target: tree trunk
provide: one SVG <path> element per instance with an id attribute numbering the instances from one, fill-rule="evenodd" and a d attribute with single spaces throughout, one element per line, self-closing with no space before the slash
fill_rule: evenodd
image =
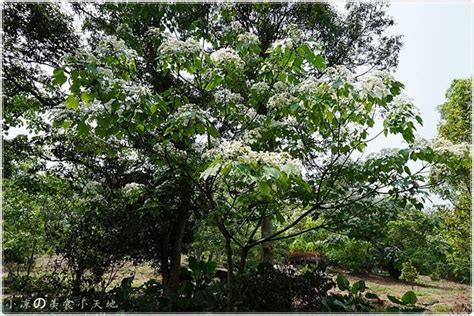
<path id="1" fill-rule="evenodd" d="M 227 255 L 227 285 L 228 293 L 227 302 L 229 307 L 231 293 L 234 286 L 233 281 L 233 257 L 232 259 L 233 254 L 231 246 L 231 241 L 230 237 L 226 236 L 226 242 L 225 246 Z"/>
<path id="2" fill-rule="evenodd" d="M 170 243 L 169 268 L 169 277 L 165 285 L 169 293 L 173 294 L 177 292 L 179 285 L 179 281 L 181 262 L 182 243 L 184 235 L 185 228 L 190 216 L 191 196 L 191 186 L 187 178 L 182 178 L 180 185 L 180 204 L 178 210 L 178 216 L 173 228 Z"/>
<path id="3" fill-rule="evenodd" d="M 262 262 L 271 263 L 273 262 L 273 246 L 271 241 L 267 241 L 262 243 L 262 254 L 261 258 Z M 271 216 L 265 216 L 262 221 L 261 228 L 261 232 L 262 238 L 264 238 L 272 235 L 272 220 Z"/>
<path id="4" fill-rule="evenodd" d="M 29 278 L 33 264 L 34 259 L 34 255 L 36 251 L 36 247 L 37 241 L 38 240 L 34 239 L 31 253 L 30 257 L 28 261 L 27 268 L 27 277 Z"/>
<path id="5" fill-rule="evenodd" d="M 227 301 L 227 312 L 233 312 L 234 306 L 240 292 L 242 283 L 242 279 L 245 271 L 245 267 L 246 261 L 248 254 L 249 249 L 242 249 L 241 258 L 238 268 L 236 277 L 231 288 L 230 286 L 229 289 Z"/>

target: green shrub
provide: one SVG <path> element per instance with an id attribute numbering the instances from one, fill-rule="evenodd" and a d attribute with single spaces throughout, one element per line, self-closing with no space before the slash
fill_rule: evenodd
<path id="1" fill-rule="evenodd" d="M 333 281 L 320 270 L 308 268 L 298 270 L 292 267 L 275 267 L 268 263 L 259 265 L 256 270 L 248 272 L 244 279 L 241 294 L 241 304 L 239 304 L 239 311 L 254 312 L 284 312 L 299 311 L 303 312 L 316 311 L 321 311 L 322 307 L 322 301 L 329 295 L 329 291 L 335 285 Z"/>
<path id="2" fill-rule="evenodd" d="M 418 272 L 414 266 L 412 265 L 411 261 L 408 261 L 403 263 L 401 272 L 400 279 L 401 279 L 407 282 L 411 283 L 415 282 L 418 277 Z"/>

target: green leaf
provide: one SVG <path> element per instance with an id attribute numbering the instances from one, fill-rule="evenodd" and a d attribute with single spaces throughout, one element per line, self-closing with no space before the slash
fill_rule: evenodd
<path id="1" fill-rule="evenodd" d="M 221 160 L 219 159 L 217 159 L 212 162 L 209 165 L 201 174 L 200 178 L 205 180 L 206 179 L 210 176 L 215 176 L 219 170 L 221 166 Z"/>
<path id="2" fill-rule="evenodd" d="M 94 102 L 94 95 L 84 91 L 81 95 L 81 99 L 84 103 L 88 104 L 92 102 L 93 100 Z"/>
<path id="3" fill-rule="evenodd" d="M 227 175 L 230 171 L 232 167 L 232 163 L 228 163 L 226 164 L 222 167 L 220 171 L 223 176 Z"/>
<path id="4" fill-rule="evenodd" d="M 404 305 L 404 303 L 394 296 L 390 295 L 387 295 L 387 298 L 392 302 L 396 304 Z"/>
<path id="5" fill-rule="evenodd" d="M 271 185 L 267 182 L 260 182 L 259 184 L 259 188 L 260 192 L 261 192 L 265 195 L 271 195 L 272 189 L 271 190 Z"/>
<path id="6" fill-rule="evenodd" d="M 216 128 L 211 124 L 209 124 L 208 127 L 208 131 L 209 135 L 214 137 L 216 138 L 220 137 L 220 135 Z"/>
<path id="7" fill-rule="evenodd" d="M 341 307 L 344 311 L 348 311 L 349 309 L 349 308 L 345 303 L 340 301 L 337 299 L 336 298 L 333 302 L 334 305 Z"/>
<path id="8" fill-rule="evenodd" d="M 145 126 L 144 125 L 140 123 L 141 124 L 137 124 L 137 129 L 143 133 L 145 129 Z"/>
<path id="9" fill-rule="evenodd" d="M 79 105 L 79 100 L 73 95 L 69 95 L 71 96 L 68 96 L 65 103 L 66 107 L 66 108 L 71 109 L 77 109 Z"/>
<path id="10" fill-rule="evenodd" d="M 202 124 L 198 124 L 197 123 L 196 128 L 199 134 L 204 134 L 206 130 L 205 126 Z"/>
<path id="11" fill-rule="evenodd" d="M 415 116 L 416 121 L 421 125 L 423 125 L 423 121 L 421 117 L 417 115 L 418 116 Z"/>
<path id="12" fill-rule="evenodd" d="M 343 291 L 348 290 L 350 286 L 350 283 L 347 278 L 343 275 L 342 274 L 338 274 L 336 280 L 337 285 L 340 290 Z"/>
<path id="13" fill-rule="evenodd" d="M 217 262 L 214 261 L 210 261 L 205 263 L 205 273 L 209 275 L 209 274 L 213 274 L 216 270 L 217 266 Z"/>
<path id="14" fill-rule="evenodd" d="M 272 178 L 277 179 L 281 176 L 281 172 L 277 169 L 272 167 L 268 167 L 266 166 L 263 168 L 264 174 L 268 176 L 268 178 Z"/>
<path id="15" fill-rule="evenodd" d="M 79 135 L 85 135 L 89 133 L 90 129 L 91 129 L 89 125 L 87 125 L 84 121 L 83 123 L 82 121 L 77 124 L 77 130 Z"/>
<path id="16" fill-rule="evenodd" d="M 371 299 L 379 299 L 378 295 L 377 295 L 373 293 L 367 292 L 365 295 L 366 298 Z"/>
<path id="17" fill-rule="evenodd" d="M 67 78 L 64 73 L 64 69 L 62 68 L 58 68 L 54 69 L 52 77 L 53 77 L 52 84 L 56 86 L 60 86 L 66 82 Z"/>
<path id="18" fill-rule="evenodd" d="M 156 112 L 158 107 L 156 103 L 155 105 L 154 103 L 150 105 L 149 108 L 150 113 L 153 114 Z"/>
<path id="19" fill-rule="evenodd" d="M 71 122 L 69 121 L 63 121 L 60 126 L 62 128 L 69 128 L 71 126 Z"/>
<path id="20" fill-rule="evenodd" d="M 324 69 L 326 66 L 324 58 L 320 55 L 316 55 L 312 63 L 313 65 L 314 66 L 319 69 Z"/>
<path id="21" fill-rule="evenodd" d="M 417 300 L 417 298 L 416 294 L 412 291 L 408 291 L 401 298 L 404 304 L 411 305 L 416 304 Z"/>
<path id="22" fill-rule="evenodd" d="M 363 292 L 366 288 L 365 282 L 362 280 L 358 280 L 360 281 L 355 282 L 352 287 L 351 291 L 353 294 L 357 294 L 359 292 Z"/>
<path id="23" fill-rule="evenodd" d="M 195 257 L 192 256 L 188 258 L 188 265 L 190 269 L 194 271 L 195 270 L 197 270 L 199 266 L 198 263 L 198 262 Z"/>

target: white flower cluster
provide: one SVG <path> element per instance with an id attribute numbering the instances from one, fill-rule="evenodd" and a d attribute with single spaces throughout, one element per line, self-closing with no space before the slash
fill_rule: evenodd
<path id="1" fill-rule="evenodd" d="M 114 77 L 113 74 L 112 70 L 108 68 L 101 67 L 97 67 L 97 72 L 98 76 L 105 79 L 105 78 L 112 79 Z"/>
<path id="2" fill-rule="evenodd" d="M 289 48 L 289 49 L 293 48 L 294 44 L 293 39 L 291 38 L 283 38 L 285 39 L 278 40 L 273 43 L 271 49 L 274 50 L 279 47 L 283 48 L 281 49 Z"/>
<path id="3" fill-rule="evenodd" d="M 336 66 L 327 68 L 327 70 L 326 75 L 332 80 L 342 80 L 347 82 L 351 82 L 353 79 L 353 75 L 351 71 L 346 67 L 342 65 L 338 65 Z"/>
<path id="4" fill-rule="evenodd" d="M 199 43 L 195 40 L 189 37 L 185 42 L 175 38 L 169 37 L 159 46 L 158 50 L 158 54 L 162 56 L 173 56 L 182 55 L 187 56 L 199 53 L 201 49 Z"/>
<path id="5" fill-rule="evenodd" d="M 380 99 L 385 97 L 390 94 L 389 89 L 387 85 L 389 81 L 393 80 L 392 76 L 388 72 L 382 71 L 377 71 L 364 78 L 362 82 L 361 93 L 363 97 L 367 97 L 369 95 L 373 96 Z"/>
<path id="6" fill-rule="evenodd" d="M 419 110 L 415 107 L 413 103 L 414 103 L 413 99 L 403 94 L 401 94 L 394 97 L 387 112 L 387 119 L 396 119 L 398 116 L 403 115 L 409 112 L 411 112 L 415 115 L 419 115 Z"/>
<path id="7" fill-rule="evenodd" d="M 259 39 L 258 36 L 252 33 L 248 32 L 237 35 L 239 36 L 238 37 L 238 42 L 248 44 L 257 44 L 259 43 Z"/>
<path id="8" fill-rule="evenodd" d="M 297 87 L 297 91 L 300 93 L 305 94 L 311 94 L 315 93 L 318 89 L 320 83 L 314 79 L 307 79 L 299 84 Z"/>
<path id="9" fill-rule="evenodd" d="M 170 117 L 170 122 L 177 122 L 181 126 L 188 126 L 190 122 L 194 123 L 197 121 L 204 123 L 206 123 L 207 112 L 204 111 L 198 108 L 193 104 L 187 104 L 180 107 L 177 112 L 173 113 Z"/>
<path id="10" fill-rule="evenodd" d="M 432 146 L 432 143 L 428 140 L 419 135 L 415 135 L 415 140 L 410 146 L 411 149 L 424 149 Z"/>
<path id="11" fill-rule="evenodd" d="M 279 81 L 273 84 L 273 91 L 276 93 L 281 93 L 288 92 L 289 90 L 289 88 L 287 84 L 283 82 Z"/>
<path id="12" fill-rule="evenodd" d="M 96 49 L 96 53 L 106 56 L 111 53 L 118 53 L 126 55 L 129 58 L 134 58 L 138 56 L 135 50 L 129 48 L 124 41 L 114 36 L 107 36 L 99 42 Z"/>
<path id="13" fill-rule="evenodd" d="M 444 154 L 452 154 L 458 156 L 463 156 L 466 152 L 470 152 L 471 150 L 471 145 L 467 143 L 454 144 L 449 140 L 442 137 L 437 137 L 439 138 L 435 138 L 433 142 L 434 150 Z"/>
<path id="14" fill-rule="evenodd" d="M 124 23 L 120 24 L 117 28 L 117 33 L 130 34 L 132 33 L 132 31 L 128 24 Z"/>
<path id="15" fill-rule="evenodd" d="M 236 51 L 230 48 L 222 48 L 214 52 L 210 56 L 215 65 L 222 68 L 226 68 L 228 66 L 234 67 L 239 70 L 240 70 L 244 68 L 244 63 Z"/>
<path id="16" fill-rule="evenodd" d="M 297 171 L 297 173 L 301 173 L 301 162 L 297 159 L 292 158 L 290 154 L 286 152 L 282 152 L 254 151 L 249 146 L 245 145 L 240 141 L 227 141 L 225 140 L 220 143 L 218 147 L 206 151 L 203 156 L 208 159 L 214 159 L 218 157 L 224 160 L 242 161 L 246 163 L 257 162 L 263 165 L 269 165 L 277 167 L 281 167 L 287 165 L 291 167 L 289 169 Z"/>
<path id="17" fill-rule="evenodd" d="M 232 103 L 237 104 L 242 102 L 243 101 L 243 97 L 239 94 L 238 93 L 234 93 L 227 89 L 223 89 L 219 90 L 214 93 L 214 97 L 217 103 Z"/>
<path id="18" fill-rule="evenodd" d="M 69 63 L 82 62 L 88 64 L 97 64 L 98 60 L 96 56 L 90 52 L 87 51 L 83 49 L 78 49 L 72 54 L 68 53 L 63 56 L 62 61 L 65 63 Z"/>
<path id="19" fill-rule="evenodd" d="M 297 100 L 295 97 L 288 93 L 285 92 L 283 93 L 276 94 L 269 98 L 268 102 L 267 104 L 269 109 L 281 109 L 285 108 L 290 104 L 296 102 Z"/>
<path id="20" fill-rule="evenodd" d="M 270 89 L 270 88 L 267 83 L 263 82 L 256 82 L 258 83 L 254 83 L 250 88 L 250 90 L 255 92 L 258 95 L 262 95 L 267 93 Z"/>
<path id="21" fill-rule="evenodd" d="M 261 138 L 261 134 L 259 130 L 257 129 L 248 129 L 246 130 L 245 130 L 243 135 L 242 138 L 243 143 L 248 144 L 253 144 L 257 143 L 259 138 Z"/>
<path id="22" fill-rule="evenodd" d="M 373 152 L 369 154 L 368 154 L 366 159 L 376 159 L 393 156 L 398 154 L 399 150 L 398 148 L 384 148 L 377 152 Z"/>
<path id="23" fill-rule="evenodd" d="M 151 27 L 147 30 L 146 34 L 147 34 L 153 38 L 160 38 L 163 34 L 163 33 L 160 28 L 156 27 Z"/>
<path id="24" fill-rule="evenodd" d="M 132 183 L 128 183 L 124 186 L 122 190 L 126 193 L 129 194 L 138 192 L 142 190 L 145 186 L 142 184 L 137 183 L 133 182 Z"/>
<path id="25" fill-rule="evenodd" d="M 413 108 L 414 100 L 406 95 L 405 94 L 401 94 L 396 96 L 395 96 L 391 103 L 393 107 L 403 109 L 407 107 Z"/>
<path id="26" fill-rule="evenodd" d="M 290 23 L 288 26 L 286 31 L 288 35 L 292 38 L 300 38 L 302 33 L 302 32 L 301 28 L 297 25 L 293 23 Z"/>
<path id="27" fill-rule="evenodd" d="M 88 181 L 83 188 L 83 191 L 84 193 L 94 191 L 98 188 L 100 187 L 100 183 L 94 180 L 90 180 L 92 181 Z"/>
<path id="28" fill-rule="evenodd" d="M 230 30 L 235 32 L 238 33 L 236 32 L 241 32 L 243 29 L 242 25 L 239 21 L 235 21 L 235 20 L 230 23 Z"/>
<path id="29" fill-rule="evenodd" d="M 124 90 L 129 94 L 136 96 L 147 96 L 151 94 L 151 90 L 150 88 L 146 86 L 142 86 L 130 84 L 124 86 Z"/>

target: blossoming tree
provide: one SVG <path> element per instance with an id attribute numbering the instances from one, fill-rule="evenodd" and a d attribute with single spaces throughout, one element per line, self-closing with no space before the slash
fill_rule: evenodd
<path id="1" fill-rule="evenodd" d="M 249 251 L 263 243 L 296 236 L 319 226 L 301 228 L 302 221 L 310 217 L 316 222 L 320 216 L 340 216 L 341 211 L 364 210 L 388 199 L 413 199 L 413 193 L 421 190 L 422 172 L 411 172 L 406 163 L 411 159 L 431 161 L 434 153 L 428 148 L 415 146 L 415 124 L 422 122 L 409 99 L 402 95 L 403 85 L 386 72 L 377 72 L 359 79 L 353 78 L 352 73 L 343 66 L 326 68 L 317 43 L 301 40 L 296 36 L 275 42 L 269 49 L 262 51 L 258 38 L 252 33 L 237 33 L 238 24 L 217 37 L 203 38 L 191 36 L 183 40 L 177 34 L 149 31 L 148 36 L 156 45 L 157 55 L 156 66 L 178 84 L 164 91 L 154 91 L 145 83 L 141 84 L 136 69 L 140 57 L 122 41 L 112 37 L 104 38 L 94 50 L 82 50 L 65 58 L 63 66 L 54 71 L 54 81 L 58 86 L 68 82 L 69 95 L 65 102 L 65 108 L 54 114 L 55 132 L 66 135 L 65 142 L 83 139 L 76 148 L 78 156 L 90 150 L 84 140 L 102 143 L 99 155 L 131 161 L 138 160 L 148 173 L 173 175 L 176 187 L 178 220 L 169 235 L 172 251 L 161 263 L 166 266 L 164 281 L 171 292 L 177 290 L 183 234 L 187 220 L 193 212 L 193 201 L 197 195 L 203 199 L 209 222 L 217 227 L 225 240 L 228 274 L 228 309 L 233 308 Z M 365 150 L 370 141 L 380 136 L 399 133 L 409 145 L 406 149 L 366 156 Z M 277 230 L 264 234 L 258 230 L 265 217 L 279 222 Z M 160 198 L 151 195 L 144 203 L 143 208 L 155 208 Z M 319 78 L 311 77 L 315 69 L 325 74 Z M 376 119 L 383 122 L 379 131 L 374 131 Z M 128 185 L 126 192 L 141 190 Z"/>

